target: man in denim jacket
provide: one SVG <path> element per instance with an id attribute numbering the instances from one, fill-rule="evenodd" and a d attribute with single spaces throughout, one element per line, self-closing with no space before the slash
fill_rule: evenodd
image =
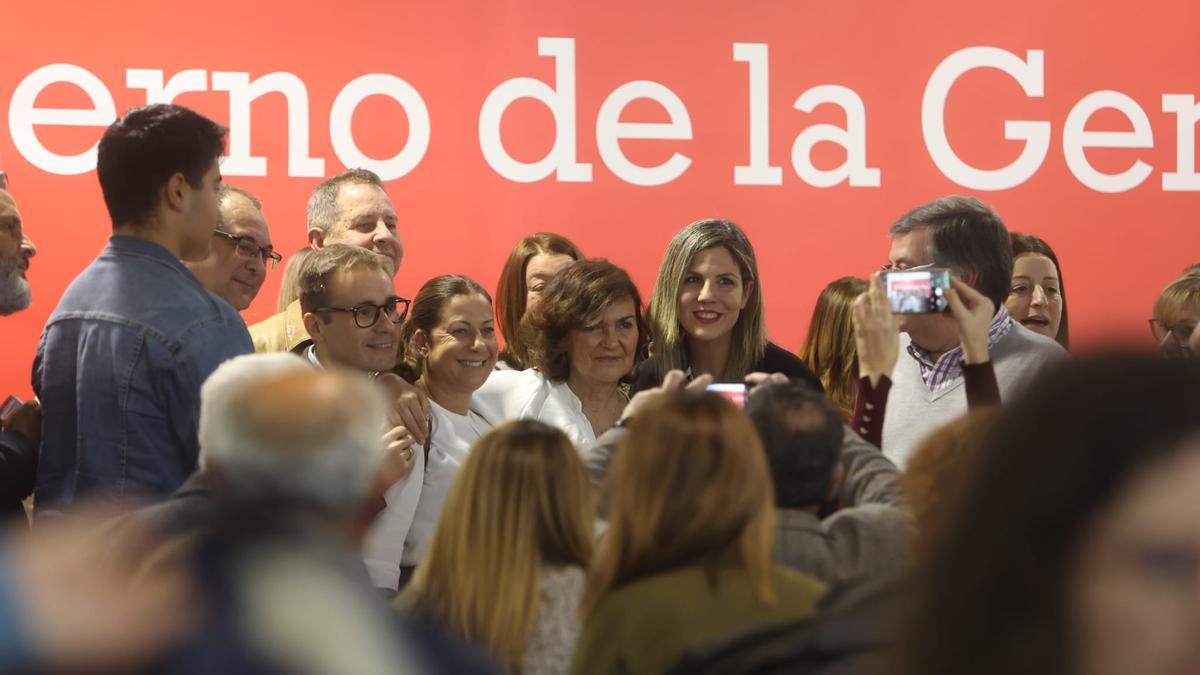
<path id="1" fill-rule="evenodd" d="M 33 381 L 44 408 L 44 431 L 35 491 L 37 513 L 63 510 L 80 498 L 94 494 L 163 498 L 181 485 L 197 466 L 197 427 L 200 385 L 222 361 L 254 350 L 244 322 L 231 306 L 204 288 L 180 261 L 206 259 L 218 218 L 219 158 L 223 151 L 226 128 L 190 110 L 176 105 L 153 105 L 130 111 L 108 128 L 99 144 L 97 173 L 114 230 L 106 248 L 69 286 L 43 331 L 34 362 Z"/>

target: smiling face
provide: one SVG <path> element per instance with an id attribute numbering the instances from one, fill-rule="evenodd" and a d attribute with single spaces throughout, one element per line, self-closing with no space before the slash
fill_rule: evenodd
<path id="1" fill-rule="evenodd" d="M 1102 517 L 1096 518 L 1091 532 L 1084 539 L 1074 580 L 1072 617 L 1077 626 L 1080 673 L 1091 675 L 1134 673 L 1141 675 L 1171 675 L 1200 672 L 1200 602 L 1200 517 L 1200 447 L 1192 440 L 1192 446 L 1135 479 Z"/>
<path id="2" fill-rule="evenodd" d="M 393 275 L 398 271 L 404 251 L 397 230 L 398 218 L 389 197 L 383 189 L 371 184 L 357 183 L 340 186 L 336 202 L 338 218 L 328 232 L 310 231 L 310 237 L 316 237 L 314 247 L 318 249 L 326 245 L 338 243 L 356 246 L 379 253 L 389 258 L 393 264 Z"/>
<path id="3" fill-rule="evenodd" d="M 494 368 L 498 357 L 498 349 L 492 307 L 489 301 L 481 295 L 474 293 L 454 296 L 442 307 L 437 325 L 427 335 L 419 331 L 415 338 L 420 349 L 427 349 L 425 370 L 421 378 L 430 380 L 439 391 L 473 392 L 483 385 Z"/>
<path id="4" fill-rule="evenodd" d="M 1004 304 L 1014 319 L 1030 329 L 1053 339 L 1057 337 L 1062 315 L 1063 301 L 1057 268 L 1048 257 L 1040 254 L 1023 254 L 1014 259 L 1013 277 L 1009 296 Z"/>
<path id="5" fill-rule="evenodd" d="M 549 253 L 542 252 L 537 254 L 528 260 L 525 271 L 525 283 L 526 293 L 524 313 L 528 313 L 529 309 L 539 300 L 548 281 L 557 273 L 575 261 L 571 256 L 563 254 Z"/>
<path id="6" fill-rule="evenodd" d="M 305 325 L 318 349 L 318 355 L 326 365 L 336 365 L 363 371 L 388 371 L 395 366 L 400 327 L 381 311 L 372 327 L 362 328 L 356 324 L 353 312 L 328 312 L 328 320 L 311 312 L 304 316 Z M 358 267 L 339 271 L 329 279 L 328 307 L 351 307 L 364 304 L 384 305 L 395 293 L 391 276 L 378 269 Z"/>
<path id="7" fill-rule="evenodd" d="M 607 384 L 617 383 L 632 370 L 637 350 L 639 334 L 634 300 L 627 296 L 612 303 L 602 312 L 598 322 L 592 325 L 570 330 L 566 338 L 569 366 L 568 381 Z"/>
<path id="8" fill-rule="evenodd" d="M 728 339 L 749 299 L 753 280 L 744 280 L 739 266 L 725 246 L 717 246 L 699 252 L 694 256 L 681 284 L 678 302 L 678 315 L 680 324 L 689 341 L 707 341 L 721 339 Z"/>
<path id="9" fill-rule="evenodd" d="M 214 234 L 210 255 L 204 261 L 184 263 L 205 287 L 224 299 L 238 311 L 245 310 L 255 298 L 266 276 L 266 267 L 261 256 L 243 257 L 237 253 L 237 244 L 234 240 Z M 220 219 L 219 230 L 235 236 L 247 237 L 260 248 L 273 248 L 267 224 L 260 210 L 242 195 L 232 192 L 220 201 Z"/>

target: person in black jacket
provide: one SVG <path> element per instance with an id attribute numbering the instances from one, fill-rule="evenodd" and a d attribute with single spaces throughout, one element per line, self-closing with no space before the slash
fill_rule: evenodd
<path id="1" fill-rule="evenodd" d="M 0 429 L 0 521 L 24 517 L 21 501 L 33 491 L 37 463 L 37 451 L 41 436 L 41 408 L 39 402 L 35 399 L 22 404 L 15 412 L 3 419 Z M 5 316 L 26 309 L 31 301 L 31 291 L 26 275 L 30 260 L 36 253 L 35 245 L 22 229 L 22 220 L 14 198 L 7 190 L 7 178 L 0 172 L 0 315 Z"/>
<path id="2" fill-rule="evenodd" d="M 691 377 L 709 373 L 717 382 L 740 382 L 750 372 L 782 373 L 802 380 L 821 391 L 821 382 L 799 357 L 768 341 L 759 273 L 754 250 L 744 232 L 733 221 L 706 219 L 692 223 L 675 235 L 664 254 L 650 304 L 649 315 L 653 336 L 652 355 L 635 370 L 631 394 L 658 386 L 670 370 L 682 370 Z"/>

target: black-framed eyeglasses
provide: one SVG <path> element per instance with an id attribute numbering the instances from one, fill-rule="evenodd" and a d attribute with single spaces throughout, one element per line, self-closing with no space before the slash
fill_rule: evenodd
<path id="1" fill-rule="evenodd" d="M 265 266 L 269 269 L 273 269 L 282 260 L 282 256 L 270 248 L 260 247 L 252 237 L 245 235 L 235 235 L 215 228 L 214 233 L 235 242 L 236 252 L 239 256 L 246 258 L 260 257 Z"/>
<path id="2" fill-rule="evenodd" d="M 1155 341 L 1161 344 L 1168 335 L 1173 336 L 1176 341 L 1181 345 L 1186 345 L 1195 329 L 1195 325 L 1187 324 L 1179 324 L 1171 326 L 1157 319 L 1150 319 L 1149 324 L 1152 336 L 1154 337 Z"/>
<path id="3" fill-rule="evenodd" d="M 391 296 L 384 304 L 378 305 L 370 303 L 364 303 L 349 307 L 321 307 L 316 309 L 316 313 L 327 312 L 344 312 L 351 313 L 357 326 L 365 329 L 374 326 L 377 322 L 381 313 L 389 318 L 395 324 L 401 323 L 405 318 L 409 309 L 410 299 L 398 296 Z"/>

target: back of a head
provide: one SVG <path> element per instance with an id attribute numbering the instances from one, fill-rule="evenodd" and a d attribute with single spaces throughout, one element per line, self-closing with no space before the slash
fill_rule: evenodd
<path id="1" fill-rule="evenodd" d="M 826 286 L 819 296 L 813 311 L 805 341 L 799 355 L 820 379 L 827 394 L 844 411 L 843 416 L 847 422 L 853 405 L 858 375 L 858 364 L 852 314 L 853 305 L 856 298 L 868 289 L 868 281 L 850 276 L 837 279 Z"/>
<path id="2" fill-rule="evenodd" d="M 684 390 L 663 395 L 642 408 L 629 424 L 629 433 L 610 470 L 610 525 L 594 565 L 585 607 L 590 608 L 607 592 L 644 577 L 686 567 L 702 566 L 714 574 L 718 566 L 731 564 L 746 569 L 761 600 L 772 597 L 769 574 L 773 534 L 773 489 L 761 444 L 749 419 L 729 401 L 710 393 Z"/>
<path id="3" fill-rule="evenodd" d="M 1094 523 L 1132 480 L 1186 448 L 1185 441 L 1200 433 L 1200 363 L 1118 354 L 1068 360 L 1042 373 L 1026 393 L 1000 414 L 979 445 L 953 512 L 947 513 L 942 530 L 933 533 L 918 582 L 917 604 L 902 647 L 901 673 L 935 675 L 967 672 L 1003 675 L 1033 672 L 1073 672 L 1074 625 L 1068 595 L 1081 542 Z"/>
<path id="4" fill-rule="evenodd" d="M 158 204 L 162 188 L 173 175 L 182 174 L 193 188 L 200 188 L 204 176 L 223 153 L 227 129 L 190 109 L 171 104 L 154 104 L 131 110 L 108 127 L 98 146 L 97 173 L 105 201 L 113 226 L 145 224 Z"/>
<path id="5" fill-rule="evenodd" d="M 432 617 L 453 633 L 486 646 L 510 669 L 518 667 L 538 612 L 540 568 L 545 564 L 587 567 L 591 559 L 593 510 L 590 478 L 579 454 L 562 431 L 533 420 L 518 420 L 494 428 L 475 443 L 449 491 L 429 549 L 412 582 L 414 610 Z"/>
<path id="6" fill-rule="evenodd" d="M 889 230 L 889 235 L 894 236 L 925 228 L 929 228 L 933 259 L 938 266 L 948 267 L 962 274 L 974 273 L 978 276 L 973 286 L 991 300 L 998 310 L 1008 295 L 1012 278 L 1013 256 L 1009 233 L 1004 223 L 993 209 L 974 197 L 953 195 L 938 199 L 918 207 L 901 217 Z"/>
<path id="7" fill-rule="evenodd" d="M 231 498 L 250 501 L 277 501 L 314 508 L 336 519 L 352 515 L 363 505 L 370 479 L 383 456 L 381 433 L 385 419 L 385 408 L 378 392 L 365 380 L 330 371 L 319 370 L 306 366 L 301 370 L 263 376 L 231 392 L 214 411 L 206 438 L 205 467 L 218 472 L 221 484 Z M 298 356 L 284 355 L 302 363 Z"/>
<path id="8" fill-rule="evenodd" d="M 367 169 L 348 169 L 324 181 L 315 188 L 307 203 L 307 226 L 309 230 L 315 229 L 327 233 L 336 223 L 340 215 L 338 207 L 338 197 L 343 186 L 356 185 L 373 185 L 386 193 L 386 188 L 378 175 Z"/>
<path id="9" fill-rule="evenodd" d="M 557 233 L 540 232 L 521 238 L 513 248 L 503 268 L 497 285 L 495 302 L 498 327 L 505 342 L 503 357 L 516 367 L 528 367 L 525 346 L 519 335 L 520 322 L 526 311 L 527 286 L 526 281 L 527 267 L 530 260 L 540 254 L 565 255 L 577 261 L 584 259 L 584 255 L 574 243 Z"/>
<path id="10" fill-rule="evenodd" d="M 825 498 L 830 488 L 841 451 L 844 429 L 839 412 L 829 399 L 803 382 L 794 381 L 784 384 L 766 384 L 755 389 L 746 403 L 745 412 L 753 423 L 766 453 L 774 486 L 776 507 L 796 509 L 819 505 Z"/>

